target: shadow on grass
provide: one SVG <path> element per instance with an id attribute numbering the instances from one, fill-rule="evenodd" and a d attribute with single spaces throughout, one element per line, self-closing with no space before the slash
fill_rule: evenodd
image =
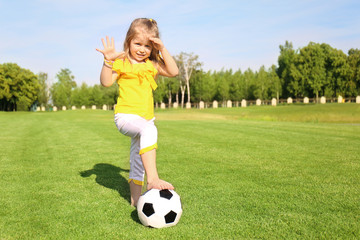
<path id="1" fill-rule="evenodd" d="M 137 209 L 133 210 L 131 213 L 131 217 L 136 223 L 141 224 L 142 224 L 138 216 Z"/>
<path id="2" fill-rule="evenodd" d="M 80 173 L 81 177 L 86 178 L 84 177 L 89 177 L 94 174 L 95 175 L 96 175 L 95 181 L 100 185 L 113 190 L 117 191 L 121 197 L 122 197 L 130 203 L 130 192 L 129 185 L 127 179 L 120 175 L 120 172 L 129 172 L 129 170 L 123 169 L 110 164 L 104 163 L 100 163 L 95 165 L 94 165 L 93 169 L 82 171 Z"/>

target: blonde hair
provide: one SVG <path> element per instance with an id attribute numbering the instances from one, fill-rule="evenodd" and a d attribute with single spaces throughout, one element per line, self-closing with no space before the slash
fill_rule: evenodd
<path id="1" fill-rule="evenodd" d="M 130 43 L 133 38 L 138 34 L 148 34 L 150 38 L 151 37 L 159 38 L 160 36 L 156 20 L 145 18 L 136 18 L 131 24 L 126 35 L 126 37 L 124 43 L 124 53 L 123 58 L 128 58 L 129 60 L 130 52 Z M 160 55 L 158 50 L 153 47 L 150 55 L 149 58 L 152 61 L 156 64 L 161 63 L 159 62 L 164 63 Z"/>

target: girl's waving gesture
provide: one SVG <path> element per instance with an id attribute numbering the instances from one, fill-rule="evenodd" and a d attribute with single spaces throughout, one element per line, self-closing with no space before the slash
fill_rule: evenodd
<path id="1" fill-rule="evenodd" d="M 105 41 L 102 37 L 102 43 L 104 47 L 104 49 L 103 50 L 99 49 L 95 49 L 100 52 L 101 52 L 106 60 L 113 61 L 117 58 L 123 53 L 119 52 L 116 52 L 114 44 L 114 38 L 112 37 L 110 42 L 108 35 L 107 37 L 106 35 L 106 43 Z"/>
<path id="2" fill-rule="evenodd" d="M 102 37 L 102 43 L 104 48 L 103 50 L 96 48 L 96 50 L 104 55 L 104 61 L 103 66 L 100 77 L 101 84 L 106 87 L 110 86 L 115 82 L 117 75 L 112 73 L 112 65 L 115 60 L 122 55 L 122 52 L 117 52 L 115 49 L 114 42 L 114 38 L 112 37 L 110 42 L 108 35 L 107 37 L 106 35 L 106 42 Z"/>

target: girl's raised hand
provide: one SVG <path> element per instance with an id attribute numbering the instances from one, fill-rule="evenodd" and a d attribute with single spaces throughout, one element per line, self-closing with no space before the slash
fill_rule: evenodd
<path id="1" fill-rule="evenodd" d="M 157 50 L 162 51 L 162 50 L 164 47 L 164 45 L 162 41 L 160 40 L 162 39 L 151 37 L 149 39 L 153 44 L 154 48 Z"/>
<path id="2" fill-rule="evenodd" d="M 104 47 L 104 49 L 103 50 L 96 48 L 97 51 L 102 53 L 103 54 L 105 59 L 107 60 L 111 60 L 113 61 L 121 55 L 121 52 L 116 52 L 114 44 L 114 40 L 113 36 L 111 39 L 111 43 L 108 36 L 106 36 L 106 43 L 105 41 L 102 37 L 102 43 Z"/>

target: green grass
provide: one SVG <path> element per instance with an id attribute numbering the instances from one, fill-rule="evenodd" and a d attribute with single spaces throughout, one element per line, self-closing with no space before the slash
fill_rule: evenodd
<path id="1" fill-rule="evenodd" d="M 141 226 L 134 208 L 130 206 L 127 180 L 129 165 L 128 160 L 130 140 L 116 131 L 112 112 L 99 110 L 29 113 L 25 112 L 9 113 L 0 112 L 0 165 L 0 239 L 275 239 L 360 239 L 360 107 L 355 104 L 328 104 L 323 105 L 301 105 L 270 107 L 256 107 L 225 109 L 186 110 L 159 110 L 156 114 L 159 134 L 158 169 L 161 177 L 173 183 L 182 199 L 184 212 L 178 226 L 165 229 L 152 229 Z"/>
<path id="2" fill-rule="evenodd" d="M 172 109 L 160 110 L 158 116 L 165 120 L 172 119 L 176 120 L 185 119 L 195 119 L 197 120 L 212 119 L 224 120 L 229 119 L 235 120 L 242 119 L 254 120 L 277 121 L 306 122 L 346 123 L 360 123 L 360 104 L 355 104 L 351 103 L 341 104 L 328 104 L 324 105 L 320 104 L 307 104 L 281 105 L 277 107 L 269 106 L 254 106 L 243 108 L 228 108 L 208 109 L 204 109 L 200 111 L 197 109 L 190 109 L 176 110 Z"/>

